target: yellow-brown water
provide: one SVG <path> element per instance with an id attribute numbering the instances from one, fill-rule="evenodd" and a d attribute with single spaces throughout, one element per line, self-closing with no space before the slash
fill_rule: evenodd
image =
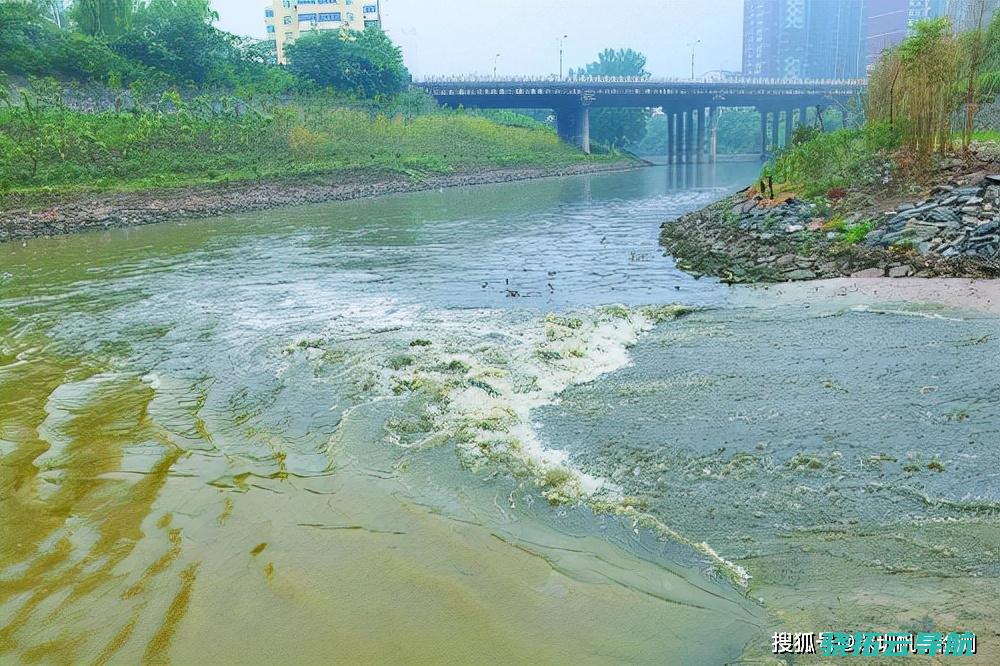
<path id="1" fill-rule="evenodd" d="M 700 555 L 681 565 L 644 546 L 622 548 L 635 535 L 627 521 L 595 516 L 582 506 L 549 508 L 534 482 L 499 470 L 473 469 L 447 445 L 409 446 L 386 436 L 413 410 L 415 398 L 394 388 L 393 360 L 416 338 L 459 350 L 484 335 L 476 323 L 488 319 L 506 336 L 543 329 L 546 312 L 639 300 L 689 281 L 671 268 L 651 267 L 657 219 L 716 197 L 722 190 L 676 188 L 659 171 L 641 176 L 578 179 L 412 196 L 50 240 L 0 247 L 0 661 L 14 663 L 224 663 L 493 662 L 593 663 L 735 658 L 762 624 L 762 611 L 721 578 L 703 575 Z M 622 297 L 600 293 L 605 285 L 632 291 Z M 709 645 L 689 640 L 695 633 L 717 636 Z M 508 252 L 522 246 L 520 261 Z"/>
<path id="2" fill-rule="evenodd" d="M 770 630 L 971 630 L 979 633 L 982 663 L 996 661 L 1000 555 L 996 482 L 1000 404 L 996 372 L 1000 340 L 996 317 L 806 292 L 778 304 L 683 275 L 658 250 L 660 221 L 707 202 L 751 177 L 753 166 L 678 172 L 665 169 L 419 194 L 0 246 L 0 663 L 715 663 L 770 659 Z"/>

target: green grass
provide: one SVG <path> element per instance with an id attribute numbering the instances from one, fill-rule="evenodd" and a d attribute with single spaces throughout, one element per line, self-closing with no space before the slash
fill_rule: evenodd
<path id="1" fill-rule="evenodd" d="M 294 180 L 344 172 L 393 173 L 415 178 L 488 168 L 519 167 L 558 167 L 610 158 L 590 157 L 559 141 L 554 131 L 546 126 L 517 127 L 462 112 L 436 111 L 411 117 L 374 114 L 362 110 L 315 105 L 281 106 L 262 112 L 216 115 L 204 111 L 196 113 L 184 108 L 171 112 L 109 112 L 89 114 L 53 107 L 38 109 L 19 107 L 0 108 L 0 195 L 5 203 L 80 191 L 124 191 L 250 180 Z"/>
<path id="2" fill-rule="evenodd" d="M 979 142 L 993 142 L 1000 143 L 1000 131 L 996 130 L 985 130 L 981 131 L 973 132 L 973 140 Z"/>
<path id="3" fill-rule="evenodd" d="M 849 245 L 857 245 L 864 241 L 867 236 L 875 227 L 875 223 L 871 221 L 864 221 L 848 227 L 844 228 L 841 237 L 842 242 Z"/>
<path id="4" fill-rule="evenodd" d="M 869 124 L 860 129 L 841 129 L 831 132 L 819 134 L 813 138 L 790 146 L 778 153 L 773 162 L 765 167 L 763 177 L 773 176 L 776 182 L 806 198 L 823 195 L 833 189 L 866 187 L 886 182 L 891 177 L 894 166 L 889 154 L 900 146 L 900 135 L 886 124 Z"/>

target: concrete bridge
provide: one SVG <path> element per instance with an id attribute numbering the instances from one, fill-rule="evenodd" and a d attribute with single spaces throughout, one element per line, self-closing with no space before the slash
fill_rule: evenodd
<path id="1" fill-rule="evenodd" d="M 667 151 L 669 160 L 675 163 L 714 161 L 716 153 L 716 129 L 720 108 L 753 107 L 760 113 L 762 155 L 789 143 L 794 125 L 803 123 L 809 108 L 823 109 L 830 106 L 845 108 L 849 100 L 861 94 L 866 86 L 866 80 L 799 80 L 742 78 L 712 81 L 609 77 L 555 78 L 513 78 L 441 77 L 414 82 L 446 106 L 474 108 L 551 109 L 555 112 L 559 137 L 590 153 L 590 108 L 662 108 L 668 119 Z M 782 116 L 784 131 L 780 132 Z"/>

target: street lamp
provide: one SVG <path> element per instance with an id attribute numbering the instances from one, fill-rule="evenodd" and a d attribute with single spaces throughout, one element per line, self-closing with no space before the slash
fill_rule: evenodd
<path id="1" fill-rule="evenodd" d="M 498 62 L 499 58 L 501 57 L 501 53 L 497 53 L 494 57 L 493 74 L 493 78 L 495 79 L 497 78 Z"/>
<path id="2" fill-rule="evenodd" d="M 563 53 L 564 55 L 563 44 L 564 40 L 568 38 L 568 35 L 564 35 L 558 38 L 559 48 L 559 79 L 562 80 L 563 78 Z"/>
<path id="3" fill-rule="evenodd" d="M 690 43 L 687 45 L 691 50 L 691 79 L 694 80 L 695 78 L 695 50 L 696 46 L 700 44 L 701 40 L 699 39 L 694 42 Z"/>

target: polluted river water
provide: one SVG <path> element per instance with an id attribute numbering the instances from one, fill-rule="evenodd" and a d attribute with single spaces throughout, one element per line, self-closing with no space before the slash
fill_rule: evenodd
<path id="1" fill-rule="evenodd" d="M 770 658 L 772 630 L 977 630 L 981 660 L 999 659 L 1000 491 L 999 321 L 996 314 L 844 289 L 776 294 L 738 290 L 683 274 L 657 245 L 659 223 L 732 192 L 753 177 L 756 165 L 724 164 L 687 170 L 666 168 L 419 193 L 36 241 L 0 247 L 0 662 L 75 663 L 471 663 L 719 663 Z"/>

